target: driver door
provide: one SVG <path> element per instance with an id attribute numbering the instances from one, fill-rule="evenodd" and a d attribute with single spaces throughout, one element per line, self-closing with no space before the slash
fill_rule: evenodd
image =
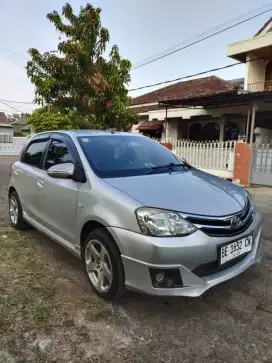
<path id="1" fill-rule="evenodd" d="M 67 241 L 73 244 L 75 243 L 76 233 L 76 211 L 78 191 L 80 187 L 81 183 L 76 182 L 71 179 L 59 179 L 50 177 L 47 173 L 47 171 L 51 166 L 59 164 L 71 162 L 75 164 L 76 160 L 73 150 L 71 146 L 71 141 L 66 139 L 64 136 L 59 138 L 53 138 L 44 161 L 43 174 L 38 183 L 37 201 L 39 213 L 39 223 L 41 224 L 52 232 L 63 238 Z"/>

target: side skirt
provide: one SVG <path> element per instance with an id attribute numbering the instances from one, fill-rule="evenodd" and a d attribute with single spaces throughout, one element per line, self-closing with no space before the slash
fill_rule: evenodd
<path id="1" fill-rule="evenodd" d="M 73 253 L 76 257 L 81 258 L 80 248 L 79 247 L 72 244 L 43 226 L 39 223 L 30 217 L 24 212 L 23 213 L 23 218 L 28 222 L 35 228 L 65 248 L 69 251 Z"/>

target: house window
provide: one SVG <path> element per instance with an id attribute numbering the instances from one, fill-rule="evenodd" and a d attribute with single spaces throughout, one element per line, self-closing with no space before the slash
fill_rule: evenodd
<path id="1" fill-rule="evenodd" d="M 214 122 L 210 122 L 206 124 L 203 129 L 203 137 L 205 141 L 214 141 L 219 140 L 220 128 L 218 124 Z"/>
<path id="2" fill-rule="evenodd" d="M 201 141 L 202 139 L 202 127 L 200 123 L 194 123 L 190 128 L 189 135 L 189 139 L 195 141 Z"/>
<path id="3" fill-rule="evenodd" d="M 231 121 L 227 121 L 225 125 L 224 134 L 224 139 L 225 141 L 234 140 L 238 140 L 238 135 L 239 137 L 240 132 L 239 128 L 236 123 Z"/>

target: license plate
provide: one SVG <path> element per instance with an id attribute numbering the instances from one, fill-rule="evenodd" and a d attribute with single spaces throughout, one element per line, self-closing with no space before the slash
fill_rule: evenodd
<path id="1" fill-rule="evenodd" d="M 220 263 L 221 265 L 231 260 L 251 251 L 252 249 L 252 244 L 253 240 L 252 236 L 247 236 L 236 241 L 228 244 L 220 248 Z"/>

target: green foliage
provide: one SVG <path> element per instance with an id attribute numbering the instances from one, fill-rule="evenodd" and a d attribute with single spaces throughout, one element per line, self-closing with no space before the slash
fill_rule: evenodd
<path id="1" fill-rule="evenodd" d="M 28 123 L 28 119 L 29 115 L 28 113 L 14 113 L 8 116 L 8 120 L 10 124 L 17 123 L 15 124 L 20 123 L 26 124 Z"/>
<path id="2" fill-rule="evenodd" d="M 52 108 L 45 107 L 43 108 L 37 109 L 33 111 L 29 118 L 30 122 L 34 125 L 37 132 L 47 131 L 52 130 L 67 130 L 72 128 L 72 122 L 70 118 L 67 114 L 64 114 L 57 110 Z"/>
<path id="3" fill-rule="evenodd" d="M 107 29 L 101 26 L 100 16 L 101 8 L 94 8 L 90 3 L 81 7 L 78 15 L 74 14 L 72 7 L 69 3 L 63 7 L 61 16 L 56 10 L 46 16 L 53 24 L 64 40 L 59 42 L 57 51 L 41 53 L 36 49 L 29 49 L 31 59 L 27 64 L 27 75 L 35 86 L 35 102 L 44 106 L 52 106 L 63 114 L 69 114 L 73 119 L 72 124 L 87 127 L 94 125 L 99 128 L 111 128 L 126 129 L 132 124 L 136 117 L 134 111 L 128 108 L 130 100 L 126 87 L 130 80 L 130 71 L 131 65 L 130 61 L 121 58 L 117 45 L 113 46 L 106 59 L 104 56 L 110 37 Z"/>

